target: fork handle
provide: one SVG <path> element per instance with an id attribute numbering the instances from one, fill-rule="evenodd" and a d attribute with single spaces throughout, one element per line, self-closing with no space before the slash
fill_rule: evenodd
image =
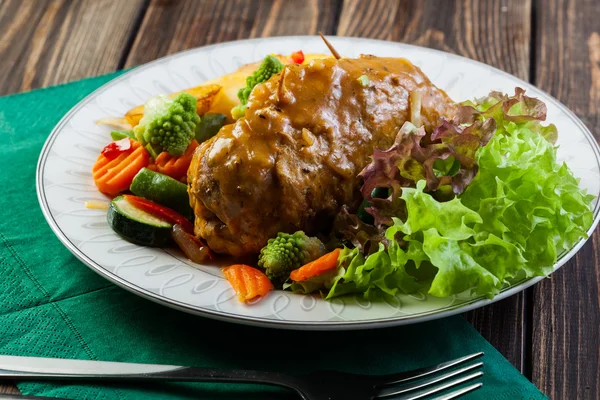
<path id="1" fill-rule="evenodd" d="M 177 366 L 171 365 L 146 364 L 62 359 L 12 356 L 0 356 L 0 378 L 5 378 L 25 380 L 75 380 L 98 381 L 125 381 L 129 382 L 152 381 L 203 382 L 244 383 L 260 383 L 286 387 L 298 392 L 297 387 L 292 376 L 276 372 L 252 370 L 233 370 Z"/>

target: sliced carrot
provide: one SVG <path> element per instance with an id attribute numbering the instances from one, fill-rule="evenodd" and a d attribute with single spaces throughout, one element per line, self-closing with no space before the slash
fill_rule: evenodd
<path id="1" fill-rule="evenodd" d="M 152 163 L 151 163 L 145 168 L 147 168 L 153 171 L 158 172 L 158 170 L 156 164 Z"/>
<path id="2" fill-rule="evenodd" d="M 165 175 L 167 175 L 177 180 L 182 180 L 182 178 L 186 177 L 189 166 L 192 160 L 195 149 L 198 147 L 198 142 L 194 139 L 183 154 L 179 157 L 175 157 L 166 152 L 163 152 L 158 155 L 155 161 L 157 171 Z"/>
<path id="3" fill-rule="evenodd" d="M 326 254 L 319 258 L 302 266 L 302 267 L 292 271 L 290 277 L 292 280 L 297 282 L 306 280 L 322 274 L 336 268 L 340 252 L 339 247 L 331 252 Z"/>
<path id="4" fill-rule="evenodd" d="M 135 175 L 143 168 L 148 166 L 150 159 L 148 152 L 139 142 L 130 139 L 131 147 L 127 150 L 122 152 L 115 158 L 107 158 L 103 153 L 98 157 L 92 169 L 94 182 L 100 191 L 110 196 L 114 196 L 128 189 Z"/>
<path id="5" fill-rule="evenodd" d="M 236 264 L 225 268 L 222 271 L 227 280 L 229 281 L 237 294 L 239 301 L 246 302 L 256 298 L 264 296 L 274 288 L 271 282 L 265 274 L 259 270 L 250 266 L 242 264 Z"/>

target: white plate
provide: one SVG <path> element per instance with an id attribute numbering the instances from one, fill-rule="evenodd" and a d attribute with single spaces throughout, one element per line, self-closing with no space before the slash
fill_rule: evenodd
<path id="1" fill-rule="evenodd" d="M 95 189 L 91 174 L 91 168 L 100 150 L 110 141 L 109 130 L 96 125 L 94 121 L 107 116 L 118 116 L 156 94 L 172 92 L 197 85 L 204 81 L 235 70 L 242 64 L 256 61 L 271 53 L 289 53 L 300 48 L 306 53 L 322 53 L 328 51 L 319 37 L 281 37 L 224 43 L 187 51 L 157 60 L 114 79 L 85 98 L 63 117 L 49 137 L 40 155 L 37 172 L 37 188 L 39 200 L 46 219 L 57 236 L 70 251 L 99 274 L 130 291 L 163 304 L 199 315 L 248 324 L 297 329 L 360 329 L 414 323 L 460 313 L 489 304 L 488 300 L 459 295 L 441 299 L 425 295 L 399 295 L 391 302 L 371 302 L 357 298 L 336 299 L 327 302 L 315 296 L 303 296 L 281 291 L 274 292 L 256 304 L 246 305 L 239 303 L 228 283 L 215 266 L 198 266 L 188 261 L 175 251 L 140 247 L 120 239 L 107 225 L 105 212 L 84 208 L 85 200 L 107 199 Z M 559 158 L 566 161 L 576 176 L 581 178 L 581 185 L 594 195 L 594 223 L 589 232 L 598 224 L 600 185 L 600 150 L 593 136 L 576 116 L 556 100 L 527 83 L 495 68 L 468 59 L 434 50 L 390 42 L 353 38 L 331 37 L 331 42 L 342 55 L 356 58 L 360 53 L 407 58 L 423 69 L 433 82 L 457 101 L 482 96 L 493 90 L 512 93 L 516 85 L 525 88 L 528 94 L 542 99 L 548 106 L 548 118 L 559 130 Z M 531 286 L 543 278 L 535 278 L 506 288 L 492 301 L 498 301 Z M 555 268 L 562 266 L 583 245 L 582 241 L 569 252 L 561 255 Z"/>

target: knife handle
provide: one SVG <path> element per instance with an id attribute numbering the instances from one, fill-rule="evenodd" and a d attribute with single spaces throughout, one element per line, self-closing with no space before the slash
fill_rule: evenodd
<path id="1" fill-rule="evenodd" d="M 144 364 L 60 359 L 11 356 L 0 356 L 0 378 L 23 380 L 66 380 L 138 382 L 149 381 L 207 382 L 254 383 L 268 384 L 287 387 L 293 389 L 297 387 L 295 377 L 278 372 L 251 370 L 203 368 L 153 364 Z"/>

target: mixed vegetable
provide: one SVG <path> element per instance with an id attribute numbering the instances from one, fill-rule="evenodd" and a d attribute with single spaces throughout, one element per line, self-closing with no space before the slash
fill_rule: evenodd
<path id="1" fill-rule="evenodd" d="M 303 232 L 281 232 L 261 250 L 256 266 L 237 264 L 223 269 L 223 273 L 235 290 L 240 300 L 246 302 L 262 297 L 275 288 L 301 293 L 319 292 L 327 299 L 353 293 L 372 299 L 404 293 L 425 292 L 440 298 L 468 291 L 492 298 L 505 285 L 523 278 L 549 275 L 559 254 L 587 236 L 586 231 L 592 223 L 591 200 L 566 165 L 557 162 L 555 142 L 558 134 L 554 125 L 541 125 L 546 116 L 546 105 L 517 88 L 513 97 L 495 92 L 482 99 L 464 102 L 456 120 L 443 122 L 431 133 L 420 126 L 418 107 L 411 122 L 406 122 L 399 131 L 394 145 L 387 149 L 375 149 L 370 163 L 361 171 L 363 203 L 354 214 L 344 207 L 335 220 L 330 236 L 310 237 Z M 93 168 L 93 178 L 100 191 L 113 198 L 108 211 L 108 221 L 113 230 L 127 240 L 145 246 L 178 245 L 189 259 L 199 264 L 213 258 L 212 251 L 194 234 L 193 217 L 187 190 L 187 172 L 196 148 L 214 136 L 225 124 L 243 116 L 252 89 L 283 70 L 285 63 L 304 63 L 305 55 L 299 51 L 286 58 L 267 56 L 236 93 L 239 103 L 226 114 L 211 112 L 210 102 L 220 92 L 217 84 L 164 96 L 157 96 L 126 114 L 124 119 L 107 121 L 122 128 L 111 133 L 113 141 L 103 149 Z M 360 85 L 369 86 L 369 78 L 360 76 Z"/>
<path id="2" fill-rule="evenodd" d="M 283 69 L 285 63 L 304 63 L 304 54 L 300 50 L 287 57 L 268 55 L 252 74 L 245 78 L 245 85 L 236 92 L 240 103 L 225 114 L 211 111 L 225 108 L 212 105 L 223 88 L 216 84 L 210 84 L 167 95 L 158 95 L 148 100 L 144 105 L 133 108 L 122 118 L 108 118 L 98 122 L 118 128 L 110 133 L 113 141 L 103 148 L 92 169 L 94 182 L 101 192 L 112 198 L 107 211 L 107 219 L 111 228 L 124 239 L 142 246 L 161 247 L 177 245 L 190 260 L 201 264 L 213 258 L 213 254 L 203 241 L 195 236 L 193 226 L 194 213 L 190 206 L 187 188 L 187 172 L 195 151 L 200 144 L 216 135 L 225 124 L 243 116 L 248 99 L 252 89 Z M 283 234 L 273 241 L 283 246 L 272 245 L 262 259 L 269 277 L 259 269 L 240 264 L 225 268 L 223 273 L 237 291 L 241 300 L 248 301 L 264 295 L 274 287 L 270 280 L 280 278 L 282 283 L 292 270 L 322 254 L 325 248 L 318 239 L 298 233 L 287 237 Z M 286 254 L 282 241 L 286 241 L 286 246 L 293 243 L 295 247 Z M 103 208 L 95 204 L 89 204 L 94 208 Z M 227 104 L 227 99 L 223 98 L 220 103 Z"/>
<path id="3" fill-rule="evenodd" d="M 198 115 L 198 98 L 189 93 L 184 92 L 171 96 L 160 95 L 150 99 L 142 108 L 141 115 L 136 110 L 133 118 L 125 116 L 132 129 L 111 131 L 112 141 L 101 152 L 93 168 L 94 182 L 100 191 L 113 198 L 108 211 L 107 220 L 112 229 L 126 240 L 140 245 L 159 247 L 177 244 L 189 258 L 196 262 L 203 262 L 213 257 L 208 247 L 199 239 L 194 236 L 193 221 L 194 214 L 190 206 L 187 190 L 187 172 L 195 150 L 200 143 L 213 137 L 228 119 L 226 115 L 211 113 Z M 198 92 L 202 97 L 206 92 Z M 210 91 L 216 93 L 211 86 Z"/>
<path id="4" fill-rule="evenodd" d="M 289 277 L 290 273 L 322 255 L 326 249 L 324 245 L 318 238 L 308 237 L 304 232 L 300 231 L 293 234 L 279 233 L 276 238 L 270 239 L 267 244 L 261 251 L 259 256 L 258 265 L 260 268 L 264 269 L 268 277 L 273 280 L 281 279 L 285 280 Z"/>

